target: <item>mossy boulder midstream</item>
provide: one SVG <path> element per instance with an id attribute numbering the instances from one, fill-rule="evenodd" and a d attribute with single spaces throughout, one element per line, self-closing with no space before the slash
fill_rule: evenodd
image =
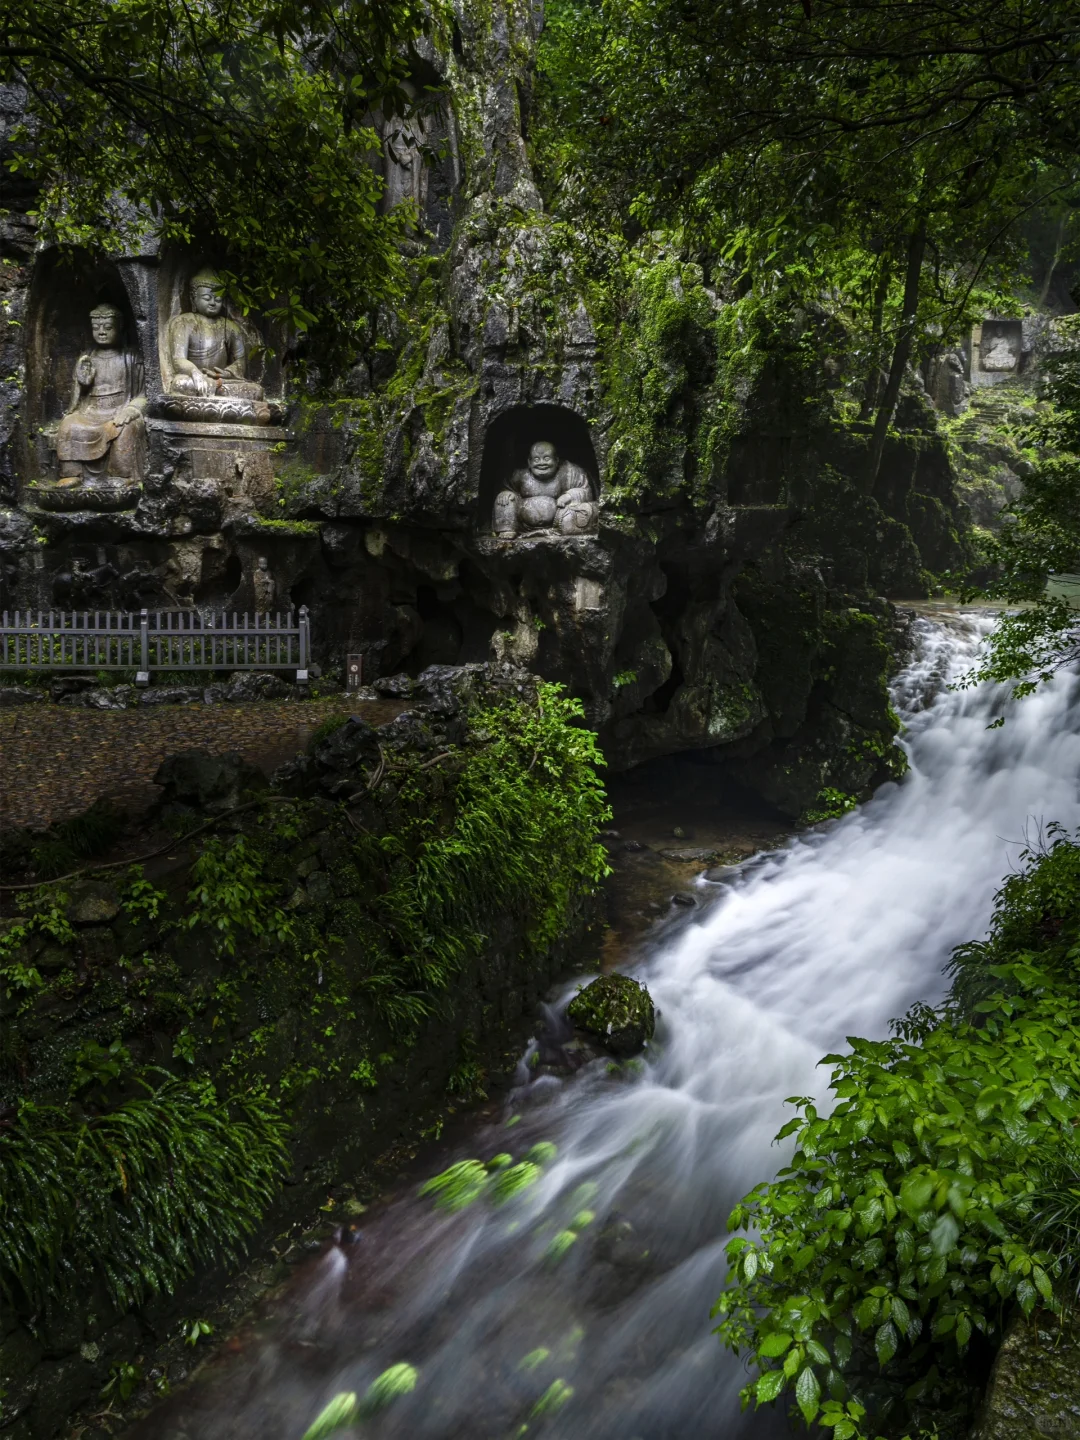
<path id="1" fill-rule="evenodd" d="M 624 975 L 614 974 L 600 977 L 581 990 L 569 1004 L 567 1014 L 573 1024 L 594 1038 L 616 1056 L 630 1056 L 640 1052 L 652 1037 L 655 1029 L 655 1009 L 648 991 L 644 985 Z"/>

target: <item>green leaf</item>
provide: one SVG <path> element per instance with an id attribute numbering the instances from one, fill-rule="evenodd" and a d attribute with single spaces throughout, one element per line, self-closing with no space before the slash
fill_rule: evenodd
<path id="1" fill-rule="evenodd" d="M 323 1440 L 330 1435 L 353 1424 L 357 1414 L 357 1395 L 353 1392 L 342 1392 L 335 1396 L 324 1408 L 304 1433 L 302 1440 Z"/>
<path id="2" fill-rule="evenodd" d="M 781 1332 L 774 1332 L 766 1336 L 759 1346 L 757 1353 L 760 1358 L 777 1358 L 784 1354 L 792 1343 L 792 1335 Z"/>
<path id="3" fill-rule="evenodd" d="M 775 1400 L 785 1387 L 785 1376 L 781 1370 L 770 1370 L 761 1375 L 756 1383 L 755 1392 L 757 1403 L 762 1404 Z"/>
<path id="4" fill-rule="evenodd" d="M 956 1220 L 951 1214 L 945 1213 L 936 1221 L 930 1233 L 930 1242 L 935 1255 L 940 1257 L 948 1255 L 955 1247 L 959 1234 L 959 1226 Z"/>
<path id="5" fill-rule="evenodd" d="M 895 1327 L 892 1321 L 888 1321 L 879 1327 L 875 1334 L 875 1348 L 879 1364 L 883 1368 L 896 1353 L 900 1341 Z"/>
<path id="6" fill-rule="evenodd" d="M 1053 1300 L 1053 1288 L 1051 1280 L 1043 1268 L 1037 1265 L 1033 1267 L 1032 1276 L 1033 1281 L 1039 1293 L 1047 1304 L 1051 1304 Z"/>
<path id="7" fill-rule="evenodd" d="M 364 1416 L 371 1416 L 382 1410 L 400 1396 L 410 1393 L 415 1389 L 419 1378 L 418 1371 L 412 1366 L 406 1363 L 398 1363 L 381 1373 L 369 1386 L 359 1406 L 358 1413 Z"/>
<path id="8" fill-rule="evenodd" d="M 813 1421 L 818 1411 L 820 1402 L 820 1386 L 813 1368 L 808 1364 L 800 1373 L 796 1382 L 796 1401 L 805 1420 L 809 1424 Z"/>
<path id="9" fill-rule="evenodd" d="M 934 1187 L 932 1179 L 922 1172 L 907 1176 L 900 1186 L 900 1203 L 902 1208 L 915 1219 L 930 1203 Z"/>

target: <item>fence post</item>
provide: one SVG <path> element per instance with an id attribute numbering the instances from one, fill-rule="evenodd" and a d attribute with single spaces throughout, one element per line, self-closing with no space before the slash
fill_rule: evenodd
<path id="1" fill-rule="evenodd" d="M 310 647 L 309 614 L 308 607 L 305 605 L 300 607 L 298 624 L 299 636 L 299 663 L 296 675 L 296 681 L 300 684 L 307 684 L 309 677 L 308 669 L 309 663 Z"/>
<path id="2" fill-rule="evenodd" d="M 136 686 L 148 686 L 150 681 L 149 666 L 149 631 L 148 610 L 144 607 L 140 613 L 140 662 L 136 677 Z"/>

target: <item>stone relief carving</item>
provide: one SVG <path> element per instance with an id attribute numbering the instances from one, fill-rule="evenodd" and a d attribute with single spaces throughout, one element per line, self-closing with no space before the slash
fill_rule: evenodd
<path id="1" fill-rule="evenodd" d="M 274 404 L 266 401 L 262 386 L 246 377 L 252 330 L 226 315 L 222 281 L 213 269 L 205 268 L 194 276 L 190 284 L 192 309 L 173 316 L 168 323 L 165 340 L 166 392 L 159 407 L 170 418 L 236 424 L 270 424 L 276 417 Z"/>
<path id="2" fill-rule="evenodd" d="M 1009 371 L 1017 368 L 1019 361 L 1019 354 L 1008 336 L 1000 335 L 992 340 L 981 356 L 981 368 L 988 371 Z"/>
<path id="3" fill-rule="evenodd" d="M 258 558 L 252 577 L 256 613 L 265 614 L 270 612 L 274 602 L 276 591 L 276 586 L 274 578 L 270 570 L 268 558 L 264 556 Z"/>
<path id="4" fill-rule="evenodd" d="M 531 446 L 526 467 L 514 471 L 494 502 L 493 527 L 498 538 L 511 538 L 523 532 L 552 532 L 565 537 L 596 532 L 600 508 L 593 497 L 591 479 L 582 467 L 560 458 L 555 445 L 548 441 L 537 441 Z"/>
<path id="5" fill-rule="evenodd" d="M 381 208 L 388 212 L 404 201 L 410 200 L 416 203 L 418 211 L 422 214 L 426 192 L 426 171 L 423 154 L 424 126 L 419 116 L 393 116 L 384 123 L 383 134 L 384 166 L 384 189 Z"/>
<path id="6" fill-rule="evenodd" d="M 47 509 L 116 509 L 134 506 L 146 468 L 146 434 L 143 365 L 137 353 L 123 343 L 123 312 L 107 302 L 89 312 L 94 349 L 81 354 L 75 364 L 71 405 L 60 421 L 56 434 L 58 478 L 54 485 L 39 488 L 36 498 Z"/>

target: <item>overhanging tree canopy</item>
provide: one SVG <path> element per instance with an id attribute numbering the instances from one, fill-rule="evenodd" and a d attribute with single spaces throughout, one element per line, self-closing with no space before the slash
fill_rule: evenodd
<path id="1" fill-rule="evenodd" d="M 405 108 L 410 48 L 433 23 L 433 8 L 417 0 L 37 0 L 34 4 L 5 6 L 0 21 L 0 79 L 25 90 L 28 118 L 16 134 L 8 167 L 33 181 L 43 234 L 56 242 L 115 249 L 119 236 L 143 228 L 182 242 L 213 243 L 223 250 L 237 300 L 275 314 L 294 330 L 312 329 L 322 359 L 346 359 L 357 320 L 373 303 L 393 297 L 400 283 L 399 242 L 407 216 L 380 213 L 381 185 L 371 113 Z"/>
<path id="2" fill-rule="evenodd" d="M 607 203 L 611 217 L 630 215 L 643 225 L 671 224 L 735 268 L 737 285 L 767 287 L 798 274 L 811 292 L 843 272 L 860 277 L 852 292 L 866 329 L 867 413 L 875 413 L 870 481 L 876 469 L 917 333 L 932 323 L 944 337 L 964 321 L 973 287 L 1017 266 L 1017 222 L 1036 206 L 1075 187 L 1080 91 L 1080 14 L 1072 4 L 998 0 L 743 0 L 721 5 L 705 0 L 557 0 L 550 13 L 549 61 L 557 164 L 582 182 L 590 204 Z"/>

